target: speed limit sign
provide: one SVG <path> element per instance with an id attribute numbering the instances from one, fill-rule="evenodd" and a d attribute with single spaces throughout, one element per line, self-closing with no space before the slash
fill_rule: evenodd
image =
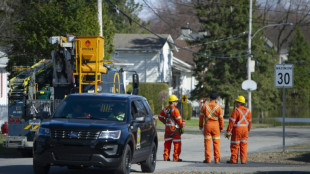
<path id="1" fill-rule="evenodd" d="M 275 67 L 275 87 L 278 88 L 292 88 L 293 86 L 293 64 L 276 64 Z"/>

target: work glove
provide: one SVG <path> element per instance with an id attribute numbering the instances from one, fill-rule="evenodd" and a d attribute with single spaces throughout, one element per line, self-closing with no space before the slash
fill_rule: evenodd
<path id="1" fill-rule="evenodd" d="M 183 134 L 184 133 L 184 129 L 182 128 L 180 128 L 180 134 Z"/>
<path id="2" fill-rule="evenodd" d="M 229 138 L 233 135 L 232 134 L 231 132 L 226 132 L 225 136 L 227 139 L 231 139 Z"/>
<path id="3" fill-rule="evenodd" d="M 203 128 L 200 128 L 201 134 L 204 135 Z"/>

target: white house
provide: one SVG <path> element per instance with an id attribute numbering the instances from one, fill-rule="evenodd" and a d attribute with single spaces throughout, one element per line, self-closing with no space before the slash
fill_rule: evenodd
<path id="1" fill-rule="evenodd" d="M 150 82 L 167 83 L 170 88 L 169 94 L 179 92 L 183 88 L 184 92 L 192 90 L 192 86 L 191 70 L 192 66 L 184 61 L 174 57 L 173 53 L 178 50 L 173 41 L 170 35 L 162 34 L 160 38 L 152 34 L 115 34 L 113 43 L 115 48 L 114 52 L 112 56 L 112 60 L 117 64 L 125 64 L 129 65 L 124 69 L 131 71 L 136 71 L 139 75 L 139 82 Z M 130 75 L 126 78 L 130 81 Z"/>

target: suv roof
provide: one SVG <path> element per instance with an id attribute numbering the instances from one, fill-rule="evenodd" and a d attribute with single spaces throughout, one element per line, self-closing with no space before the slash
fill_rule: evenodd
<path id="1" fill-rule="evenodd" d="M 78 96 L 78 97 L 82 96 L 86 96 L 101 97 L 110 98 L 123 99 L 138 98 L 144 98 L 145 100 L 145 97 L 136 95 L 123 94 L 119 94 L 103 93 L 84 93 L 78 94 L 74 93 L 76 94 L 71 94 L 68 96 Z"/>

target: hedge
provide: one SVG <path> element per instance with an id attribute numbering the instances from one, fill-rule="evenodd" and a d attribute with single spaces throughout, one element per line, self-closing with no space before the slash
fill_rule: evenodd
<path id="1" fill-rule="evenodd" d="M 167 91 L 167 93 L 169 93 L 168 84 L 164 83 L 150 83 L 140 82 L 139 87 L 139 91 L 138 95 L 144 96 L 148 101 L 150 105 L 153 103 L 151 107 L 153 107 L 152 110 L 154 114 L 154 115 L 158 115 L 161 111 L 162 109 L 162 105 L 161 101 L 158 100 L 158 95 L 162 90 Z M 131 83 L 126 87 L 127 90 L 125 91 L 132 91 L 132 85 Z M 165 103 L 164 101 L 164 106 L 168 105 L 168 101 L 166 101 Z"/>

